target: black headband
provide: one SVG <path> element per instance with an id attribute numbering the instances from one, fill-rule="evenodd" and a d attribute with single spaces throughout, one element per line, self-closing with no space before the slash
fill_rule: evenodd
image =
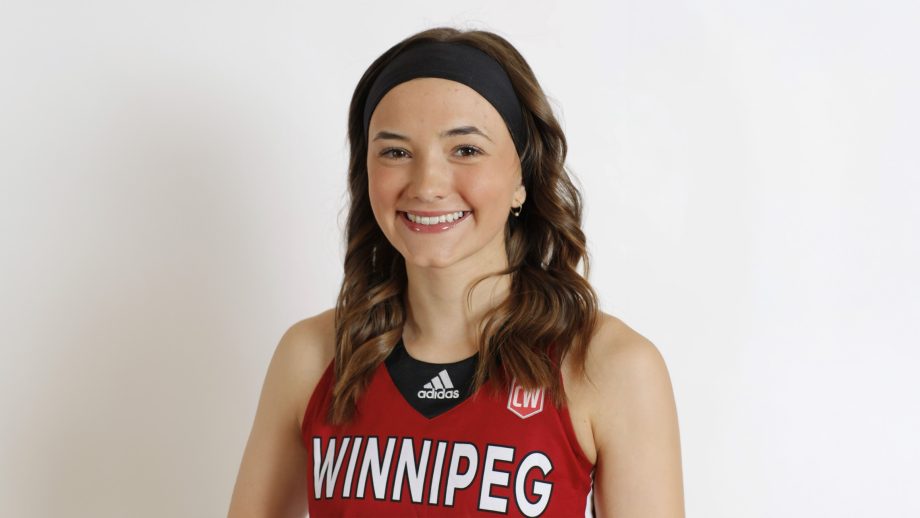
<path id="1" fill-rule="evenodd" d="M 479 49 L 465 44 L 433 41 L 416 44 L 408 48 L 387 64 L 371 86 L 364 107 L 364 131 L 367 138 L 371 115 L 379 102 L 389 90 L 401 83 L 420 77 L 436 77 L 463 83 L 476 91 L 492 104 L 505 121 L 516 147 L 519 156 L 523 156 L 524 138 L 524 125 L 521 105 L 505 70 L 498 61 Z"/>

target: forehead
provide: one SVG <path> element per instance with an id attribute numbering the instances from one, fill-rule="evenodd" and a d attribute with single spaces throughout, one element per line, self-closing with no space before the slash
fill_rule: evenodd
<path id="1" fill-rule="evenodd" d="M 386 125 L 407 125 L 418 126 L 451 124 L 456 122 L 479 123 L 493 130 L 504 123 L 503 119 L 491 103 L 470 87 L 462 83 L 446 79 L 425 77 L 413 79 L 395 86 L 384 95 L 373 112 L 370 122 L 371 127 Z"/>

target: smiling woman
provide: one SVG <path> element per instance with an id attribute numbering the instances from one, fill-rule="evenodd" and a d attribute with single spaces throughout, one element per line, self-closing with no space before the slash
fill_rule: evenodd
<path id="1" fill-rule="evenodd" d="M 446 267 L 456 263 L 475 263 L 506 268 L 508 262 L 502 235 L 508 219 L 509 207 L 523 205 L 526 191 L 522 183 L 520 162 L 510 133 L 501 116 L 491 104 L 473 89 L 463 84 L 440 78 L 416 78 L 395 86 L 378 103 L 368 125 L 375 136 L 369 145 L 367 165 L 369 198 L 377 223 L 389 242 L 402 256 L 409 267 Z M 455 221 L 441 223 L 440 218 L 456 212 L 467 213 Z M 433 218 L 439 225 L 430 225 Z M 400 157 L 392 157 L 397 150 Z"/>
<path id="2" fill-rule="evenodd" d="M 294 324 L 283 337 L 272 360 L 231 503 L 231 516 L 353 516 L 466 515 L 683 517 L 683 496 L 677 415 L 667 369 L 656 347 L 620 320 L 601 311 L 588 279 L 588 256 L 581 226 L 581 196 L 565 172 L 566 140 L 531 69 L 516 49 L 495 33 L 438 28 L 419 33 L 390 48 L 369 67 L 355 89 L 349 114 L 349 212 L 343 281 L 336 308 Z"/>

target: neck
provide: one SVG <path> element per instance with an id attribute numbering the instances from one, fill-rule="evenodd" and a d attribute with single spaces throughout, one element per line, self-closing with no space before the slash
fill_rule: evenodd
<path id="1" fill-rule="evenodd" d="M 467 301 L 467 294 L 474 281 L 488 271 L 499 271 L 507 266 L 507 256 L 502 261 L 485 268 L 470 268 L 459 263 L 449 268 L 423 268 L 407 264 L 408 289 L 406 295 L 407 318 L 403 333 L 403 340 L 410 355 L 416 359 L 433 363 L 445 363 L 457 361 L 470 357 L 478 351 L 480 326 L 486 313 L 505 299 L 510 289 L 510 275 L 504 275 L 489 277 L 476 285 Z"/>

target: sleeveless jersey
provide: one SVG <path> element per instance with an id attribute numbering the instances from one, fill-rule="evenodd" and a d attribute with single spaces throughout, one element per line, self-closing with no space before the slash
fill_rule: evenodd
<path id="1" fill-rule="evenodd" d="M 557 409 L 542 390 L 527 391 L 514 382 L 510 390 L 497 390 L 488 380 L 477 392 L 441 414 L 428 419 L 407 402 L 398 389 L 384 363 L 377 367 L 367 388 L 358 401 L 353 421 L 343 426 L 333 426 L 324 421 L 331 403 L 334 374 L 333 361 L 328 365 L 309 400 L 301 432 L 308 455 L 307 484 L 310 517 L 426 517 L 488 515 L 563 517 L 593 517 L 593 466 L 579 447 L 567 408 Z"/>

